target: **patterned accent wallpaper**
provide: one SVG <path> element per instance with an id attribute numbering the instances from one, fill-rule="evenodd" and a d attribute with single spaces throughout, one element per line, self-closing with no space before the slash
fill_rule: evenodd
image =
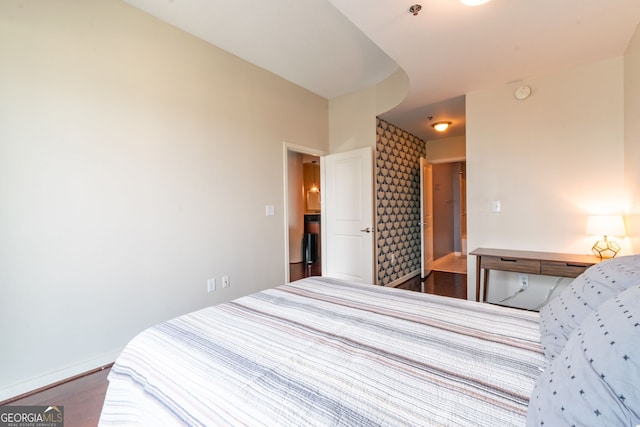
<path id="1" fill-rule="evenodd" d="M 426 155 L 426 145 L 424 141 L 405 131 L 377 117 L 376 136 L 376 181 L 377 271 L 377 284 L 386 285 L 409 274 L 421 269 L 420 212 L 420 158 Z"/>

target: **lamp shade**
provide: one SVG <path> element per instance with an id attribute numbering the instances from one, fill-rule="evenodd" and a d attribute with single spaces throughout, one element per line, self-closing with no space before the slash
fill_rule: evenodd
<path id="1" fill-rule="evenodd" d="M 587 217 L 587 234 L 599 236 L 613 236 L 622 237 L 626 236 L 626 231 L 624 221 L 622 215 L 593 215 Z"/>

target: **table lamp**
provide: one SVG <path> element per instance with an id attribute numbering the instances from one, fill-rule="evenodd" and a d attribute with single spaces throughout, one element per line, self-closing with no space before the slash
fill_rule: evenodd
<path id="1" fill-rule="evenodd" d="M 601 258 L 611 258 L 615 257 L 621 247 L 614 241 L 609 240 L 608 237 L 612 236 L 623 237 L 626 235 L 626 231 L 624 221 L 622 215 L 593 215 L 588 217 L 587 222 L 587 234 L 592 235 L 603 236 L 603 240 L 599 240 L 593 245 L 592 250 L 595 255 Z"/>

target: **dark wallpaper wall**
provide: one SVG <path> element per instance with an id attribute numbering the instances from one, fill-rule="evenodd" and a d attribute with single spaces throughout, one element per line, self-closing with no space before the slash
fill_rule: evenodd
<path id="1" fill-rule="evenodd" d="M 420 158 L 426 155 L 426 145 L 424 141 L 377 117 L 376 152 L 376 186 L 377 266 L 377 284 L 386 285 L 398 279 L 413 273 L 421 268 L 420 233 L 420 175 Z"/>

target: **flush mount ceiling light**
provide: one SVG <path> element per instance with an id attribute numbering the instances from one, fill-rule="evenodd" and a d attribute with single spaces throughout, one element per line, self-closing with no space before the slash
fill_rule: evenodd
<path id="1" fill-rule="evenodd" d="M 453 122 L 447 121 L 440 121 L 435 123 L 434 123 L 431 125 L 435 130 L 439 132 L 443 132 L 445 131 L 449 128 L 452 123 Z"/>
<path id="2" fill-rule="evenodd" d="M 461 2 L 462 3 L 468 6 L 477 6 L 486 3 L 491 0 L 460 0 Z"/>

